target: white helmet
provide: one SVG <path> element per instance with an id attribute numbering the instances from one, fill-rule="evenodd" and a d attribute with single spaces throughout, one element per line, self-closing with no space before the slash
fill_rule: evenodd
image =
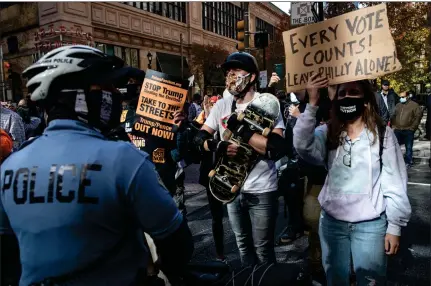
<path id="1" fill-rule="evenodd" d="M 109 56 L 97 49 L 87 46 L 79 45 L 73 46 L 66 46 L 55 49 L 46 54 L 35 63 L 26 69 L 23 73 L 23 77 L 29 78 L 26 86 L 31 94 L 31 100 L 34 101 L 44 100 L 47 96 L 53 81 L 58 78 L 66 75 L 85 71 L 91 72 L 92 77 L 111 71 L 114 68 L 121 68 L 125 63 L 117 57 Z M 82 80 L 85 80 L 85 75 L 82 75 Z"/>

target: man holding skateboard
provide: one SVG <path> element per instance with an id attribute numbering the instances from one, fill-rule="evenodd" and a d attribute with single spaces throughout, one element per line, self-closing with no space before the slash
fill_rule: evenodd
<path id="1" fill-rule="evenodd" d="M 278 209 L 277 176 L 274 162 L 283 156 L 285 151 L 285 143 L 282 135 L 284 127 L 281 113 L 276 120 L 273 131 L 266 137 L 252 131 L 245 125 L 242 132 L 242 139 L 261 155 L 254 167 L 250 172 L 242 187 L 239 195 L 227 206 L 230 222 L 235 235 L 241 258 L 242 263 L 244 267 L 261 263 L 275 263 L 274 240 L 275 225 Z M 226 73 L 226 88 L 233 97 L 226 97 L 217 101 L 205 123 L 195 138 L 195 142 L 199 147 L 201 151 L 209 151 L 234 157 L 238 151 L 238 145 L 233 143 L 214 139 L 213 135 L 217 130 L 222 135 L 226 129 L 234 130 L 240 124 L 235 116 L 231 116 L 232 113 L 245 110 L 247 106 L 255 97 L 260 95 L 254 90 L 260 74 L 256 60 L 252 55 L 242 52 L 236 52 L 228 56 L 222 67 Z"/>

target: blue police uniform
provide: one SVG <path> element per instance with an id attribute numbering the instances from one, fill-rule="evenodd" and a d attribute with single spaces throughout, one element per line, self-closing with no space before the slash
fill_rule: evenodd
<path id="1" fill-rule="evenodd" d="M 119 250 L 109 255 L 90 273 L 83 275 L 68 285 L 130 285 L 134 280 L 139 268 L 146 268 L 148 253 L 139 237 L 142 229 L 155 238 L 163 239 L 177 230 L 183 219 L 172 198 L 164 187 L 146 153 L 139 151 L 131 143 L 110 141 L 84 123 L 72 120 L 53 120 L 49 125 L 41 137 L 37 138 L 17 152 L 13 154 L 2 164 L 1 173 L 0 233 L 7 233 L 12 228 L 18 239 L 21 253 L 22 273 L 20 285 L 26 286 L 49 277 L 57 277 L 84 267 L 114 248 Z"/>

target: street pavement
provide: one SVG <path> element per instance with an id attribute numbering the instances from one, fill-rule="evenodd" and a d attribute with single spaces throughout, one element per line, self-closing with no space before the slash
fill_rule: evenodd
<path id="1" fill-rule="evenodd" d="M 431 221 L 431 170 L 423 159 L 420 164 L 414 166 L 408 172 L 409 178 L 408 193 L 412 207 L 412 217 L 407 227 L 403 230 L 399 254 L 389 259 L 388 264 L 388 285 L 395 285 L 399 286 L 408 285 L 430 285 L 431 233 L 430 225 Z M 195 248 L 192 262 L 203 262 L 215 259 L 215 250 L 212 236 L 211 223 L 211 217 L 206 192 L 203 186 L 198 184 L 199 170 L 199 165 L 193 165 L 186 168 L 186 202 L 189 225 L 194 236 Z M 307 253 L 308 239 L 304 236 L 289 245 L 278 245 L 275 249 L 278 262 L 292 265 L 292 270 L 304 266 Z M 237 270 L 240 266 L 239 255 L 234 236 L 229 224 L 226 211 L 223 222 L 225 238 L 225 253 L 228 261 L 232 268 Z M 280 197 L 280 204 L 276 227 L 276 237 L 280 236 L 288 221 L 284 216 L 284 202 Z M 419 144 L 429 150 L 430 142 L 426 141 Z M 415 144 L 419 145 L 418 140 Z"/>

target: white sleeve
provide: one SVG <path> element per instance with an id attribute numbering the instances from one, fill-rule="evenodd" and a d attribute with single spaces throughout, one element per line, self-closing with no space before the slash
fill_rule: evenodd
<path id="1" fill-rule="evenodd" d="M 219 100 L 213 107 L 209 115 L 204 124 L 205 125 L 206 125 L 215 131 L 219 131 L 219 127 L 220 115 L 220 110 L 222 106 L 222 101 L 224 100 Z"/>
<path id="2" fill-rule="evenodd" d="M 385 142 L 382 157 L 383 167 L 381 177 L 381 187 L 383 191 L 383 195 L 386 201 L 386 213 L 388 221 L 387 233 L 399 236 L 401 235 L 401 228 L 407 225 L 411 215 L 411 207 L 407 193 L 407 173 L 401 149 L 391 128 L 387 127 L 386 131 Z"/>
<path id="3" fill-rule="evenodd" d="M 277 128 L 282 129 L 284 130 L 285 128 L 285 126 L 281 112 L 276 120 L 276 123 L 274 129 Z"/>

